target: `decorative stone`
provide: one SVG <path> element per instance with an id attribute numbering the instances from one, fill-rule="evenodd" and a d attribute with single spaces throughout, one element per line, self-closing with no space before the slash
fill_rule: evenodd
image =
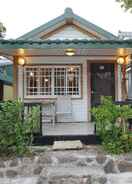
<path id="1" fill-rule="evenodd" d="M 132 173 L 130 172 L 126 173 L 109 174 L 107 176 L 107 180 L 109 181 L 108 184 L 132 184 Z"/>
<path id="2" fill-rule="evenodd" d="M 61 165 L 62 164 L 72 163 L 77 161 L 77 158 L 71 155 L 71 156 L 64 155 L 60 157 L 58 157 L 58 160 Z"/>
<path id="3" fill-rule="evenodd" d="M 20 166 L 18 171 L 21 176 L 25 177 L 32 176 L 34 168 L 34 165 L 32 164 L 33 165 L 29 164 L 25 164 Z"/>
<path id="4" fill-rule="evenodd" d="M 73 149 L 71 150 L 76 149 L 82 149 L 83 147 L 83 146 L 80 140 L 76 140 L 78 141 L 55 141 L 53 145 L 53 150 L 66 150 L 71 149 L 69 150 Z"/>
<path id="5" fill-rule="evenodd" d="M 91 184 L 106 184 L 107 182 L 107 178 L 105 177 L 92 177 L 92 179 Z"/>
<path id="6" fill-rule="evenodd" d="M 105 177 L 100 177 L 98 178 L 99 184 L 106 184 L 107 182 L 107 178 Z"/>
<path id="7" fill-rule="evenodd" d="M 120 163 L 119 161 L 118 168 L 121 173 L 122 172 L 132 172 L 132 163 L 125 161 L 121 161 Z"/>
<path id="8" fill-rule="evenodd" d="M 21 164 L 32 164 L 34 161 L 34 157 L 26 157 L 22 158 L 21 162 L 23 163 Z"/>
<path id="9" fill-rule="evenodd" d="M 127 161 L 131 161 L 132 163 L 132 154 L 130 152 L 128 155 L 127 153 L 124 159 Z"/>
<path id="10" fill-rule="evenodd" d="M 106 161 L 106 156 L 102 154 L 98 154 L 96 157 L 96 159 L 97 163 L 102 164 Z"/>
<path id="11" fill-rule="evenodd" d="M 18 161 L 19 160 L 16 159 L 12 160 L 9 166 L 11 167 L 15 167 L 18 166 Z"/>
<path id="12" fill-rule="evenodd" d="M 4 161 L 0 160 L 0 168 L 5 168 L 5 166 Z"/>
<path id="13" fill-rule="evenodd" d="M 44 167 L 39 166 L 38 167 L 34 169 L 33 173 L 36 175 L 39 175 L 41 172 L 43 168 Z"/>
<path id="14" fill-rule="evenodd" d="M 91 176 L 87 176 L 86 178 L 83 178 L 84 184 L 92 184 L 91 181 Z"/>
<path id="15" fill-rule="evenodd" d="M 49 179 L 48 183 L 51 184 L 92 184 L 91 181 L 91 177 L 90 176 L 86 177 L 82 177 L 68 176 L 67 177 L 65 176 L 61 177 L 53 177 Z"/>
<path id="16" fill-rule="evenodd" d="M 3 172 L 0 172 L 0 178 L 3 178 L 4 176 Z"/>
<path id="17" fill-rule="evenodd" d="M 41 178 L 40 176 L 37 182 L 37 184 L 48 184 L 47 178 L 41 176 Z"/>
<path id="18" fill-rule="evenodd" d="M 90 158 L 86 158 L 86 162 L 89 163 L 93 161 L 94 160 Z"/>
<path id="19" fill-rule="evenodd" d="M 7 170 L 6 172 L 6 176 L 9 178 L 13 178 L 17 176 L 18 174 L 16 171 L 12 170 Z"/>
<path id="20" fill-rule="evenodd" d="M 38 159 L 38 163 L 41 164 L 51 164 L 52 163 L 52 159 L 50 155 L 47 154 L 42 156 Z"/>
<path id="21" fill-rule="evenodd" d="M 76 165 L 82 167 L 88 166 L 87 165 L 87 163 L 85 159 L 81 159 L 77 161 Z"/>
<path id="22" fill-rule="evenodd" d="M 105 166 L 104 167 L 104 171 L 107 173 L 116 173 L 115 169 L 115 165 L 113 160 L 109 160 Z"/>

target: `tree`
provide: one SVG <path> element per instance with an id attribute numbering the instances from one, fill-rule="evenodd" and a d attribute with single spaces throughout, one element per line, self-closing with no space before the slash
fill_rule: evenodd
<path id="1" fill-rule="evenodd" d="M 132 0 L 115 0 L 120 3 L 121 3 L 121 7 L 125 9 L 125 10 L 129 10 L 132 11 Z"/>
<path id="2" fill-rule="evenodd" d="M 6 35 L 4 33 L 6 32 L 6 28 L 3 24 L 3 23 L 0 22 L 0 38 L 2 38 Z"/>

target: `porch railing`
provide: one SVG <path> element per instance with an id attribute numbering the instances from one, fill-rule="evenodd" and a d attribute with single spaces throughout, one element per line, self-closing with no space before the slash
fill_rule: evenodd
<path id="1" fill-rule="evenodd" d="M 130 99 L 125 100 L 127 101 L 114 101 L 114 104 L 122 106 L 124 105 L 128 105 L 131 106 L 132 109 L 132 100 Z M 131 132 L 132 130 L 132 118 L 128 118 L 128 128 Z M 95 121 L 94 128 L 94 132 L 96 135 L 97 128 L 96 127 L 96 123 Z M 97 106 L 96 107 L 100 105 L 101 104 L 97 104 Z"/>
<path id="2" fill-rule="evenodd" d="M 31 111 L 32 107 L 37 107 L 37 105 L 40 109 L 40 116 L 39 114 L 40 120 L 39 121 L 40 123 L 39 128 L 39 132 L 37 132 L 37 134 L 42 135 L 42 104 L 41 103 L 32 102 L 28 103 L 24 103 L 24 107 L 22 115 L 24 120 L 24 116 L 26 112 L 27 113 Z"/>
<path id="3" fill-rule="evenodd" d="M 124 105 L 129 105 L 132 109 L 132 100 L 130 99 L 125 100 L 127 101 L 115 101 L 114 103 L 117 105 L 123 106 Z M 132 118 L 128 118 L 128 126 L 129 130 L 131 130 L 132 132 Z"/>

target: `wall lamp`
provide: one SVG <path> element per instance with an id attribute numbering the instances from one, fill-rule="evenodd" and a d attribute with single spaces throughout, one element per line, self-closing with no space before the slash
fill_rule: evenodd
<path id="1" fill-rule="evenodd" d="M 120 55 L 117 59 L 117 63 L 121 65 L 125 64 L 126 60 L 125 61 L 125 57 L 121 56 Z"/>
<path id="2" fill-rule="evenodd" d="M 69 48 L 65 50 L 65 54 L 68 56 L 74 56 L 75 54 L 75 49 Z"/>
<path id="3" fill-rule="evenodd" d="M 18 57 L 18 64 L 23 66 L 25 63 L 25 58 L 23 57 Z"/>

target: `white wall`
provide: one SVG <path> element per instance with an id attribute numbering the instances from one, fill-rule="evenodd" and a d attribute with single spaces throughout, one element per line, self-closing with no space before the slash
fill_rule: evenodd
<path id="1" fill-rule="evenodd" d="M 29 64 L 81 64 L 82 66 L 82 86 L 83 84 L 82 91 L 82 97 L 77 99 L 72 99 L 72 104 L 73 110 L 72 108 L 73 114 L 73 121 L 87 121 L 88 119 L 88 90 L 87 83 L 88 85 L 87 76 L 87 58 L 76 57 L 70 58 L 72 57 L 34 57 L 32 58 L 27 58 L 28 65 Z M 23 98 L 23 76 L 22 67 L 19 66 L 18 71 L 18 96 L 21 98 Z M 23 99 L 26 101 L 40 101 L 39 99 L 35 99 L 31 98 L 33 99 Z"/>

